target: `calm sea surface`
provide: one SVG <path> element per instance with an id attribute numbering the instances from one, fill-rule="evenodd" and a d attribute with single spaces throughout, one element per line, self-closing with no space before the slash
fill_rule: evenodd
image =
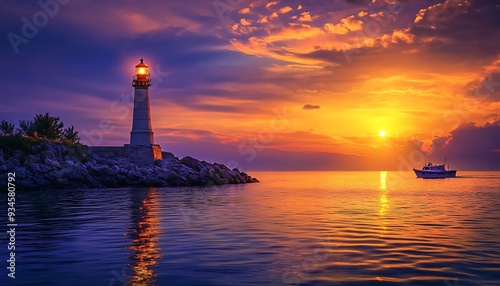
<path id="1" fill-rule="evenodd" d="M 500 172 L 459 172 L 459 178 L 438 180 L 415 179 L 412 173 L 380 172 L 250 172 L 262 182 L 257 184 L 202 188 L 149 188 L 28 192 L 16 191 L 16 279 L 7 278 L 6 193 L 2 189 L 0 213 L 0 260 L 1 270 L 0 285 L 314 285 L 500 285 Z"/>

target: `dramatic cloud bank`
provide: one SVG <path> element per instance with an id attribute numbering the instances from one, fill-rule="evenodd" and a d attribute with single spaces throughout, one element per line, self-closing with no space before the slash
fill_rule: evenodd
<path id="1" fill-rule="evenodd" d="M 157 143 L 180 155 L 190 154 L 206 160 L 228 162 L 246 169 L 282 169 L 293 170 L 366 169 L 373 170 L 418 167 L 425 159 L 440 162 L 446 157 L 449 163 L 463 169 L 500 169 L 499 151 L 500 89 L 500 53 L 497 45 L 500 34 L 500 5 L 494 1 L 468 0 L 401 1 L 379 0 L 353 1 L 264 1 L 260 0 L 238 1 L 150 1 L 146 4 L 139 1 L 125 0 L 119 4 L 103 1 L 70 1 L 65 4 L 52 0 L 37 2 L 8 0 L 3 2 L 1 32 L 5 37 L 0 53 L 7 71 L 2 75 L 1 118 L 14 123 L 38 113 L 50 112 L 81 131 L 83 143 L 95 145 L 120 145 L 128 142 L 131 125 L 133 67 L 142 55 L 151 67 L 154 83 L 151 93 L 153 125 Z M 383 138 L 378 133 L 383 130 L 387 133 Z"/>

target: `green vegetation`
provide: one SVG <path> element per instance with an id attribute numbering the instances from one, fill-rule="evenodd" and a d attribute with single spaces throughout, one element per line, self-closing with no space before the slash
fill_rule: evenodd
<path id="1" fill-rule="evenodd" d="M 76 131 L 74 130 L 74 126 L 70 126 L 62 131 L 61 138 L 66 142 L 78 143 L 79 141 L 78 131 Z"/>
<path id="2" fill-rule="evenodd" d="M 33 119 L 28 121 L 22 120 L 19 123 L 19 127 L 16 134 L 14 125 L 3 119 L 0 123 L 0 147 L 4 152 L 5 154 L 9 154 L 15 150 L 20 150 L 27 154 L 32 153 L 32 146 L 39 143 L 44 140 L 53 142 L 64 143 L 68 148 L 74 145 L 78 145 L 80 138 L 73 125 L 64 129 L 64 123 L 60 121 L 59 117 L 50 116 L 48 112 L 44 114 L 36 114 Z"/>
<path id="3" fill-rule="evenodd" d="M 0 136 L 0 149 L 2 149 L 5 155 L 8 157 L 12 156 L 15 150 L 19 150 L 26 154 L 33 154 L 32 146 L 37 144 L 41 142 L 42 140 L 30 137 L 24 136 L 18 132 L 16 135 L 4 136 L 5 135 Z"/>

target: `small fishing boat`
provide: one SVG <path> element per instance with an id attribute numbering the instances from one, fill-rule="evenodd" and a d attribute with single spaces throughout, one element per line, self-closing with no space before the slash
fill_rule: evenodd
<path id="1" fill-rule="evenodd" d="M 445 166 L 445 164 L 441 165 L 434 165 L 431 163 L 429 163 L 426 165 L 420 170 L 414 168 L 413 170 L 418 178 L 449 178 L 456 177 L 456 174 L 457 170 L 450 170 L 448 165 L 448 170 Z"/>

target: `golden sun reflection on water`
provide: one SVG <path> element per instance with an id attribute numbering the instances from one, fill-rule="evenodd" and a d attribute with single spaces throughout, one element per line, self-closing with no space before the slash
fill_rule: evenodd
<path id="1" fill-rule="evenodd" d="M 380 198 L 380 202 L 379 215 L 381 218 L 381 226 L 384 232 L 380 235 L 383 237 L 385 232 L 387 229 L 386 224 L 387 226 L 387 221 L 385 218 L 385 216 L 388 210 L 389 206 L 389 201 L 387 197 L 387 171 L 381 171 L 380 174 L 380 182 L 379 186 L 381 193 Z"/>
<path id="2" fill-rule="evenodd" d="M 155 283 L 156 274 L 154 272 L 153 268 L 161 256 L 158 244 L 158 235 L 160 232 L 160 222 L 157 215 L 158 211 L 158 202 L 156 189 L 152 188 L 145 192 L 139 191 L 133 194 L 132 210 L 133 216 L 132 215 L 133 226 L 131 230 L 131 235 L 133 244 L 128 247 L 132 252 L 132 258 L 134 261 L 130 266 L 133 272 L 128 285 L 151 285 Z"/>

